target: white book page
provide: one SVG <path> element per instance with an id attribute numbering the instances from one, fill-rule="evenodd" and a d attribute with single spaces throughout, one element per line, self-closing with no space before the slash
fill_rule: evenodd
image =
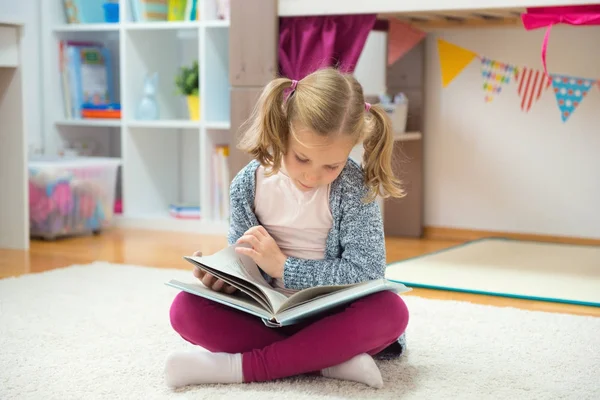
<path id="1" fill-rule="evenodd" d="M 191 257 L 189 258 L 239 278 L 253 283 L 260 289 L 270 302 L 275 312 L 287 301 L 287 297 L 273 289 L 263 277 L 258 267 L 250 257 L 236 253 L 235 246 L 230 246 L 212 255 L 200 257 Z"/>

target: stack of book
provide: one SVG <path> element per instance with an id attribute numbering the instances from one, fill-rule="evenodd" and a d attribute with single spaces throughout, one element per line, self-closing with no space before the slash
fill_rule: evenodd
<path id="1" fill-rule="evenodd" d="M 200 210 L 200 206 L 196 204 L 180 203 L 170 204 L 169 213 L 172 217 L 180 219 L 200 219 L 201 217 Z"/>

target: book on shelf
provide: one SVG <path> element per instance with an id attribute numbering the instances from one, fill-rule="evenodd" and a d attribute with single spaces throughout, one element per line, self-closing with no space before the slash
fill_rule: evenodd
<path id="1" fill-rule="evenodd" d="M 213 214 L 217 219 L 225 220 L 229 218 L 229 196 L 230 176 L 228 163 L 229 151 L 229 147 L 226 145 L 216 145 L 212 155 L 212 167 L 213 171 L 212 176 Z"/>
<path id="2" fill-rule="evenodd" d="M 105 23 L 104 5 L 107 0 L 63 0 L 63 6 L 67 22 L 70 24 L 78 24 L 101 23 Z"/>
<path id="3" fill-rule="evenodd" d="M 233 308 L 261 318 L 264 324 L 270 327 L 278 327 L 295 324 L 308 318 L 374 293 L 388 291 L 400 294 L 412 290 L 402 284 L 384 279 L 372 280 L 353 284 L 312 287 L 287 295 L 277 290 L 266 281 L 259 267 L 250 257 L 239 254 L 235 251 L 236 244 L 227 247 L 212 255 L 198 257 L 188 256 L 183 257 L 196 267 L 222 280 L 237 289 L 233 294 L 218 292 L 206 287 L 197 279 L 193 282 L 184 282 L 173 279 L 165 283 L 169 286 Z"/>
<path id="4" fill-rule="evenodd" d="M 59 67 L 64 109 L 66 118 L 70 119 L 93 118 L 120 118 L 120 105 L 115 102 L 115 95 L 113 87 L 112 64 L 112 58 L 109 49 L 99 42 L 84 42 L 61 40 L 59 44 Z"/>
<path id="5" fill-rule="evenodd" d="M 174 203 L 169 206 L 169 213 L 172 217 L 180 219 L 201 219 L 200 207 L 198 204 L 190 203 Z"/>
<path id="6" fill-rule="evenodd" d="M 137 22 L 178 21 L 192 21 L 199 20 L 199 0 L 129 0 L 132 14 L 132 21 Z"/>

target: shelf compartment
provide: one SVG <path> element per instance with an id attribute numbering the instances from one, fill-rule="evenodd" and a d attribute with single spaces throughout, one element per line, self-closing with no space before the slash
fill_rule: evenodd
<path id="1" fill-rule="evenodd" d="M 177 30 L 155 30 L 151 31 L 133 30 L 127 32 L 125 36 L 125 52 L 126 56 L 123 83 L 127 85 L 124 103 L 125 119 L 130 122 L 138 120 L 137 113 L 138 106 L 144 95 L 144 88 L 146 79 L 157 75 L 157 81 L 154 96 L 157 102 L 159 110 L 158 121 L 166 121 L 168 127 L 174 126 L 173 121 L 189 121 L 189 114 L 186 97 L 176 92 L 175 79 L 181 66 L 191 66 L 194 60 L 199 60 L 199 54 L 200 48 L 198 35 L 191 37 L 182 37 Z M 182 123 L 181 127 L 199 126 L 199 121 Z M 153 122 L 157 127 L 161 122 Z"/>
<path id="2" fill-rule="evenodd" d="M 199 131 L 195 129 L 184 129 L 177 131 L 166 129 L 128 129 L 125 135 L 124 146 L 126 165 L 124 169 L 124 179 L 126 183 L 124 195 L 124 214 L 146 215 L 167 214 L 171 204 L 184 202 L 200 204 L 200 178 Z"/>

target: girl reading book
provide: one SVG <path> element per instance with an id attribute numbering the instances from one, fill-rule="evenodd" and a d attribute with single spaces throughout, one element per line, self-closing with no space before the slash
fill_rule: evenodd
<path id="1" fill-rule="evenodd" d="M 348 284 L 384 278 L 386 258 L 382 218 L 376 197 L 402 197 L 404 193 L 391 168 L 393 136 L 389 119 L 382 106 L 366 104 L 361 86 L 352 75 L 328 68 L 319 70 L 298 81 L 282 78 L 273 79 L 264 89 L 239 145 L 254 158 L 233 179 L 230 190 L 231 217 L 228 238 L 229 244 L 245 244 L 235 250 L 252 258 L 260 267 L 272 286 L 286 294 L 313 286 Z M 404 333 L 410 316 L 402 298 L 393 292 L 385 291 L 364 297 L 298 324 L 277 328 L 267 327 L 260 318 L 183 291 L 177 295 L 170 309 L 171 325 L 185 340 L 206 350 L 172 353 L 167 359 L 165 369 L 167 384 L 176 387 L 192 384 L 258 382 L 304 374 L 319 374 L 327 377 L 361 382 L 373 387 L 383 387 L 382 377 L 373 357 L 398 357 L 404 350 Z M 217 291 L 232 293 L 234 288 L 197 269 L 193 272 L 205 285 Z M 349 157 L 353 147 L 360 143 L 365 147 L 361 166 Z"/>

